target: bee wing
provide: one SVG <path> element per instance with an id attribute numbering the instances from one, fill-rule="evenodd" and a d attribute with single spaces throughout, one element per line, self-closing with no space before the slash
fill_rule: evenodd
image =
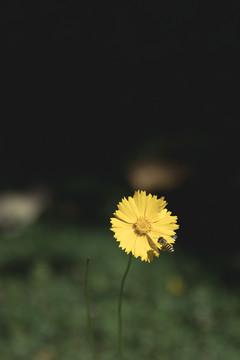
<path id="1" fill-rule="evenodd" d="M 159 243 L 163 245 L 167 242 L 166 241 L 163 237 L 160 237 L 158 240 Z"/>
<path id="2" fill-rule="evenodd" d="M 173 235 L 175 236 L 172 236 L 172 239 L 176 240 L 177 239 L 177 235 Z"/>

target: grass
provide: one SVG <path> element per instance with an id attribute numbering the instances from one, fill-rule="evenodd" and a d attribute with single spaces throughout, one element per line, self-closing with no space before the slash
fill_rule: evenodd
<path id="1" fill-rule="evenodd" d="M 84 228 L 60 225 L 56 226 L 42 223 L 29 228 L 16 238 L 0 237 L 0 348 L 1 360 L 86 360 L 91 359 L 87 329 L 84 290 L 85 265 L 87 257 L 90 257 L 89 284 L 93 326 L 100 360 L 117 359 L 117 308 L 120 282 L 129 258 L 117 245 L 108 229 Z M 174 255 L 164 254 L 150 265 L 134 258 L 125 286 L 123 306 L 123 327 L 124 351 L 126 360 L 130 359 L 193 360 L 238 360 L 240 352 L 239 293 L 237 289 L 228 287 L 219 281 L 218 271 L 212 271 L 199 259 L 176 250 Z"/>

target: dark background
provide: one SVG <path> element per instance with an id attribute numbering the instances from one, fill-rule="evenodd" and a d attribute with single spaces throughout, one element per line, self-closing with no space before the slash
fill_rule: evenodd
<path id="1" fill-rule="evenodd" d="M 56 198 L 71 197 L 86 207 L 82 221 L 102 221 L 106 214 L 102 210 L 104 203 L 116 193 L 121 197 L 127 193 L 131 194 L 133 190 L 128 188 L 125 175 L 126 167 L 134 158 L 165 158 L 186 164 L 190 169 L 190 175 L 182 185 L 163 195 L 169 196 L 173 207 L 180 217 L 187 247 L 198 247 L 203 237 L 207 247 L 219 251 L 239 246 L 237 213 L 240 183 L 238 162 L 239 152 L 238 138 L 239 122 L 239 68 L 238 64 L 239 36 L 239 5 L 236 0 L 217 6 L 200 2 L 172 2 L 164 4 L 152 1 L 102 2 L 88 2 L 80 5 L 72 1 L 37 1 L 25 6 L 15 0 L 1 4 L 1 21 L 6 31 L 3 74 L 5 79 L 4 86 L 2 125 L 7 125 L 7 130 L 2 130 L 0 135 L 1 157 L 1 188 L 22 187 L 37 183 L 49 184 Z M 66 185 L 69 178 L 74 182 L 75 188 Z"/>

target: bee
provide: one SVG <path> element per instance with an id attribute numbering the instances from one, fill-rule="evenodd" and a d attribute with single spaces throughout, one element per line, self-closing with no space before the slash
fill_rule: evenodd
<path id="1" fill-rule="evenodd" d="M 162 245 L 161 249 L 163 252 L 166 251 L 170 253 L 173 253 L 174 252 L 174 248 L 172 244 L 170 244 L 162 237 L 158 239 L 158 242 Z M 175 240 L 177 238 L 176 234 L 175 236 L 171 237 Z"/>

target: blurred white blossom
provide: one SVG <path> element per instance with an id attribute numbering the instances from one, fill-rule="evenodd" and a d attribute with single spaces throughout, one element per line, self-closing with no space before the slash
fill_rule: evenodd
<path id="1" fill-rule="evenodd" d="M 25 228 L 29 225 L 35 222 L 48 207 L 50 203 L 51 199 L 49 191 L 43 188 L 41 189 L 23 192 L 15 191 L 9 191 L 0 193 L 0 231 L 5 233 L 9 235 L 17 235 Z"/>

